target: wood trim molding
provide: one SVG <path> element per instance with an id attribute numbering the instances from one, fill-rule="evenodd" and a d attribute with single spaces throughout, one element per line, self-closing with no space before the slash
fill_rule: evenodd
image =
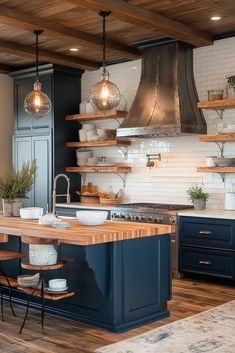
<path id="1" fill-rule="evenodd" d="M 157 13 L 130 3 L 122 0 L 69 0 L 73 3 L 76 4 L 80 7 L 94 11 L 98 11 L 102 9 L 109 10 L 111 11 L 111 16 L 130 24 L 156 32 L 159 35 L 167 36 L 193 45 L 197 47 L 207 45 L 213 44 L 213 40 L 210 35 L 164 16 Z"/>
<path id="2" fill-rule="evenodd" d="M 11 9 L 5 7 L 0 5 L 0 22 L 10 26 L 21 28 L 32 31 L 36 28 L 43 29 L 45 34 L 55 39 L 61 40 L 72 45 L 91 46 L 99 50 L 103 47 L 102 40 L 101 36 L 95 35 L 90 34 L 85 32 L 62 25 L 58 23 L 41 18 L 35 17 L 22 12 Z M 138 49 L 132 48 L 118 42 L 111 40 L 107 40 L 106 43 L 107 47 L 117 52 L 123 56 L 130 59 L 138 59 L 140 56 Z"/>

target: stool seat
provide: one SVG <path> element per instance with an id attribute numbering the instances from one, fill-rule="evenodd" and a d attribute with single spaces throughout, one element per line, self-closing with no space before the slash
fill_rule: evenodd
<path id="1" fill-rule="evenodd" d="M 18 259 L 24 256 L 24 254 L 22 253 L 17 252 L 13 251 L 4 250 L 0 250 L 0 261 L 5 261 L 9 260 Z"/>

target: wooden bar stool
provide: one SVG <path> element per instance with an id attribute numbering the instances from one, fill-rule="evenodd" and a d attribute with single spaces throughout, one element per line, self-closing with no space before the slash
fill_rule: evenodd
<path id="1" fill-rule="evenodd" d="M 9 292 L 9 300 L 11 311 L 15 317 L 15 313 L 12 304 L 12 293 L 10 280 L 6 274 L 2 267 L 2 262 L 4 261 L 15 260 L 20 258 L 24 256 L 24 254 L 18 252 L 6 250 L 0 250 L 0 279 L 1 299 L 1 315 L 2 321 L 4 321 L 3 300 L 3 287 L 7 287 Z M 7 243 L 8 241 L 8 236 L 5 234 L 0 234 L 0 243 Z"/>
<path id="2" fill-rule="evenodd" d="M 26 310 L 23 322 L 20 329 L 19 333 L 21 333 L 24 327 L 28 314 L 30 303 L 33 296 L 39 297 L 41 300 L 41 323 L 42 331 L 44 331 L 44 323 L 45 303 L 45 299 L 53 300 L 56 301 L 73 296 L 76 293 L 72 291 L 67 291 L 64 293 L 57 293 L 55 294 L 47 292 L 46 287 L 45 289 L 44 274 L 47 270 L 48 271 L 61 269 L 64 265 L 73 261 L 74 260 L 68 259 L 66 260 L 59 260 L 56 264 L 50 265 L 33 265 L 27 262 L 21 262 L 21 267 L 24 269 L 36 271 L 40 272 L 40 277 L 39 284 L 40 288 L 37 287 L 33 288 L 25 288 L 17 287 L 21 290 L 27 293 L 28 297 Z M 30 244 L 58 244 L 58 242 L 50 239 L 37 238 L 28 236 L 26 237 L 22 237 L 22 242 Z"/>

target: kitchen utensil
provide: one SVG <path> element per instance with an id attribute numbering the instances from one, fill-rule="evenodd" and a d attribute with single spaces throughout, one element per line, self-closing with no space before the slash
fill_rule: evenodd
<path id="1" fill-rule="evenodd" d="M 17 277 L 17 283 L 22 287 L 36 287 L 38 284 L 40 279 L 40 275 L 41 274 L 37 273 L 34 275 L 21 275 Z"/>

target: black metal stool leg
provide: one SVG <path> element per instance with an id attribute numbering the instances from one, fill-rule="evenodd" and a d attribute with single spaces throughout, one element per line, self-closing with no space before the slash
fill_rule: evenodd
<path id="1" fill-rule="evenodd" d="M 3 305 L 3 289 L 1 285 L 1 316 L 3 322 L 4 320 Z"/>
<path id="2" fill-rule="evenodd" d="M 44 273 L 45 272 L 41 271 L 41 276 L 40 274 L 41 280 L 41 322 L 42 332 L 44 332 L 44 318 L 45 308 L 44 291 Z"/>
<path id="3" fill-rule="evenodd" d="M 36 286 L 30 294 L 28 294 L 28 297 L 27 306 L 24 319 L 20 329 L 19 333 L 20 335 L 23 329 L 28 315 L 29 307 L 31 299 L 31 298 L 36 290 L 37 290 L 37 288 Z"/>
<path id="4" fill-rule="evenodd" d="M 9 294 L 9 301 L 11 310 L 13 314 L 13 316 L 16 316 L 12 305 L 12 293 L 11 286 L 9 280 L 7 276 L 3 270 L 1 266 L 1 263 L 0 266 L 0 271 L 5 278 L 7 282 L 8 286 Z"/>

